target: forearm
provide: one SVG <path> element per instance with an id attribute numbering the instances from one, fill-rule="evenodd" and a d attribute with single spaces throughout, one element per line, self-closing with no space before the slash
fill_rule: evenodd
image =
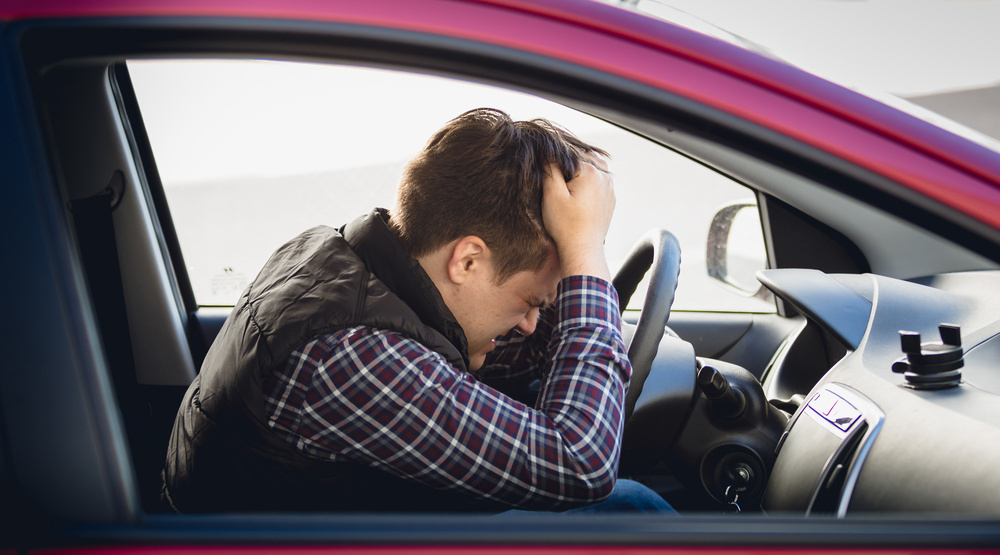
<path id="1" fill-rule="evenodd" d="M 488 492 L 490 497 L 524 508 L 549 508 L 571 506 L 596 500 L 610 492 L 616 478 L 620 448 L 624 397 L 631 371 L 620 332 L 620 317 L 615 291 L 607 281 L 592 277 L 574 276 L 561 282 L 559 296 L 551 315 L 556 320 L 544 353 L 544 379 L 536 410 L 520 409 L 507 405 L 500 410 L 510 410 L 507 418 L 497 419 L 520 424 L 507 430 L 516 430 L 512 438 L 497 433 L 488 449 L 502 455 L 497 462 L 507 471 L 491 475 L 476 476 L 477 488 L 502 485 Z"/>
<path id="2" fill-rule="evenodd" d="M 611 284 L 594 278 L 575 277 L 564 281 L 557 307 L 561 318 L 552 333 L 539 407 L 535 410 L 511 399 L 449 366 L 441 356 L 399 336 L 369 329 L 354 330 L 307 345 L 307 352 L 293 356 L 294 366 L 306 366 L 292 375 L 309 376 L 309 383 L 285 388 L 303 397 L 290 405 L 303 406 L 303 411 L 279 419 L 289 440 L 314 456 L 336 460 L 354 460 L 427 485 L 526 508 L 553 508 L 573 506 L 599 499 L 614 486 L 620 446 L 622 405 L 630 369 L 621 344 L 617 306 Z"/>

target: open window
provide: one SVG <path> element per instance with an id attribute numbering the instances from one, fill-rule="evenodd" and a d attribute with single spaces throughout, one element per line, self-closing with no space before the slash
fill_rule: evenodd
<path id="1" fill-rule="evenodd" d="M 764 267 L 766 258 L 754 191 L 655 142 L 594 117 L 535 96 L 496 87 L 419 74 L 349 66 L 249 60 L 129 61 L 129 70 L 185 262 L 195 300 L 199 306 L 231 306 L 277 246 L 310 226 L 322 224 L 337 227 L 376 206 L 391 208 L 402 167 L 445 122 L 470 108 L 493 107 L 509 112 L 515 119 L 548 118 L 611 153 L 618 203 L 607 244 L 610 265 L 616 269 L 634 243 L 647 229 L 666 227 L 680 239 L 684 257 L 674 310 L 733 312 L 772 312 L 775 305 L 710 279 L 705 256 L 711 221 L 720 208 L 736 202 L 746 205 L 735 241 L 745 277 Z M 641 307 L 642 294 L 633 296 L 630 308 Z"/>

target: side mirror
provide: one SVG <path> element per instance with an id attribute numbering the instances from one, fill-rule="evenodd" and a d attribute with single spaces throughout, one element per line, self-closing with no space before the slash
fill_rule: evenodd
<path id="1" fill-rule="evenodd" d="M 748 200 L 727 205 L 718 210 L 712 220 L 708 233 L 706 259 L 707 271 L 710 277 L 746 296 L 755 297 L 769 301 L 772 294 L 757 281 L 755 272 L 767 269 L 766 250 L 756 203 Z"/>

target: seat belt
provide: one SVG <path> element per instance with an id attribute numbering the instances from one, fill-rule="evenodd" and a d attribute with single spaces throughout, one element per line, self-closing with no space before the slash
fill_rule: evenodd
<path id="1" fill-rule="evenodd" d="M 134 414 L 132 404 L 138 402 L 135 367 L 116 240 L 111 212 L 120 204 L 124 189 L 124 176 L 119 169 L 113 175 L 107 187 L 99 193 L 89 197 L 71 202 L 71 206 L 80 252 L 106 355 L 119 405 L 126 414 Z"/>

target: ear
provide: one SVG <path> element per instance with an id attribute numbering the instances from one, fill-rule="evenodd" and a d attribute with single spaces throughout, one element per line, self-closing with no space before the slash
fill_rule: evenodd
<path id="1" fill-rule="evenodd" d="M 489 271 L 490 255 L 489 249 L 483 240 L 476 236 L 466 236 L 456 242 L 452 250 L 451 255 L 447 263 L 447 273 L 450 280 L 456 284 L 461 284 L 477 273 Z"/>

